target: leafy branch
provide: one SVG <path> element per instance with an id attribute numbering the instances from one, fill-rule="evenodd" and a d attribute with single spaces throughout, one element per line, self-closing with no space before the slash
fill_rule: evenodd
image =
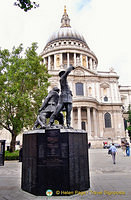
<path id="1" fill-rule="evenodd" d="M 40 5 L 35 2 L 33 2 L 29 0 L 17 0 L 14 4 L 14 5 L 19 7 L 25 11 L 26 12 L 29 10 L 33 9 L 31 8 L 35 8 L 40 7 L 38 6 Z"/>

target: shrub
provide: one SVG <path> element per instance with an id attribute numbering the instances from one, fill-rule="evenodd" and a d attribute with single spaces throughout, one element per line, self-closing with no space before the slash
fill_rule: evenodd
<path id="1" fill-rule="evenodd" d="M 17 150 L 13 152 L 5 151 L 5 160 L 19 160 L 19 150 Z"/>

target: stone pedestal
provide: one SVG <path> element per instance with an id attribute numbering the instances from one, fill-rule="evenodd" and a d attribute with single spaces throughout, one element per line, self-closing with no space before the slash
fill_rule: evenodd
<path id="1" fill-rule="evenodd" d="M 23 150 L 22 173 L 22 189 L 28 192 L 36 195 L 45 196 L 48 189 L 52 190 L 54 195 L 72 195 L 78 193 L 79 191 L 83 191 L 87 190 L 90 186 L 89 174 L 88 153 L 88 147 L 87 134 L 85 131 L 69 129 L 48 129 L 44 130 L 35 130 L 27 132 L 23 134 Z"/>

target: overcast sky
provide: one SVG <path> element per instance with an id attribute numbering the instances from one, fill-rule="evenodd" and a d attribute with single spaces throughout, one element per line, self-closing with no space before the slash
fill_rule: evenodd
<path id="1" fill-rule="evenodd" d="M 98 70 L 109 71 L 109 68 L 113 67 L 114 69 L 120 77 L 119 81 L 120 85 L 131 85 L 131 0 L 35 0 L 41 4 L 39 8 L 26 12 L 13 5 L 15 0 L 2 0 L 0 6 L 0 46 L 2 49 L 7 48 L 11 50 L 13 46 L 18 46 L 21 42 L 26 47 L 30 46 L 32 42 L 37 42 L 39 47 L 38 53 L 41 53 L 49 37 L 55 30 L 59 29 L 60 25 L 60 21 L 64 11 L 64 5 L 68 6 L 67 7 L 67 12 L 71 20 L 71 26 L 79 32 L 82 33 L 90 49 L 94 52 L 98 59 Z"/>

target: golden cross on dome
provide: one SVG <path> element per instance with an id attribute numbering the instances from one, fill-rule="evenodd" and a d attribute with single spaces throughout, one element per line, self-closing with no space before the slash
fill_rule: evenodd
<path id="1" fill-rule="evenodd" d="M 64 13 L 66 13 L 66 4 L 64 7 Z"/>

